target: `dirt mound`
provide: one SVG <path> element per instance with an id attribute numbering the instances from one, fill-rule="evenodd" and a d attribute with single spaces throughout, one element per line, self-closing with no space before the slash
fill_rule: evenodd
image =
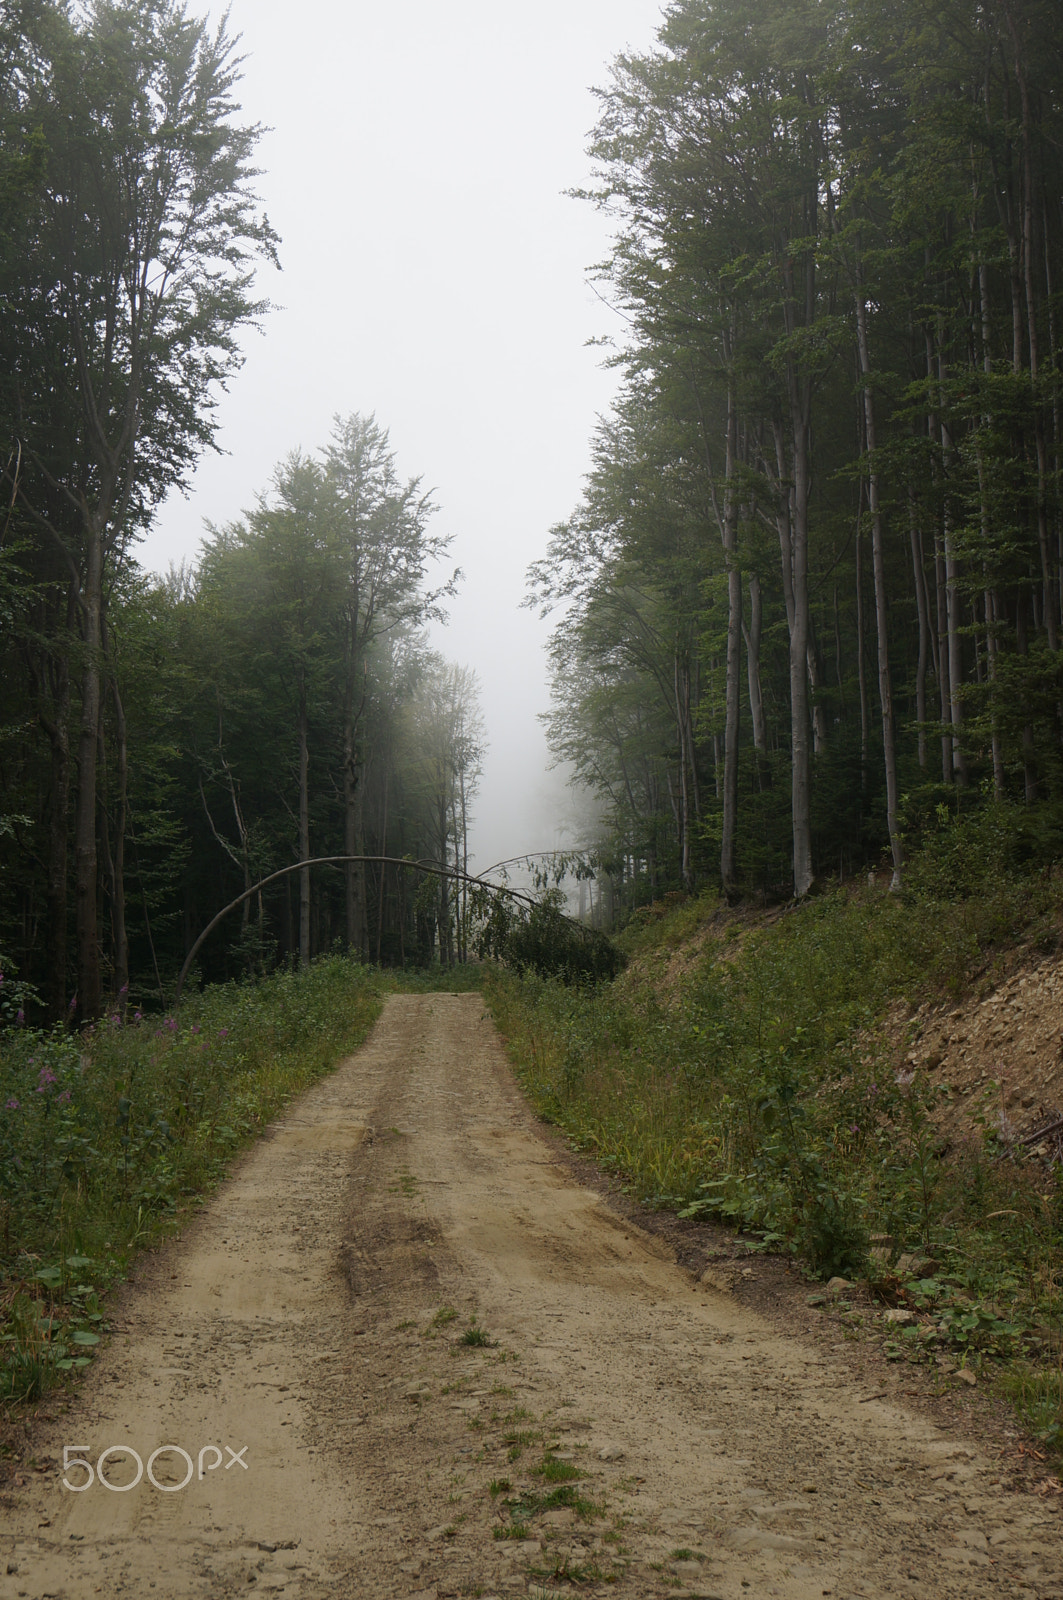
<path id="1" fill-rule="evenodd" d="M 1016 965 L 990 992 L 980 991 L 959 1002 L 924 1003 L 914 1014 L 896 1011 L 890 1021 L 899 1066 L 923 1070 L 946 1091 L 940 1122 L 950 1132 L 984 1124 L 998 1129 L 1010 1143 L 1023 1142 L 1038 1158 L 1049 1160 L 1063 1156 L 1063 1122 L 1063 958 L 1056 952 L 1038 957 L 1015 958 Z"/>

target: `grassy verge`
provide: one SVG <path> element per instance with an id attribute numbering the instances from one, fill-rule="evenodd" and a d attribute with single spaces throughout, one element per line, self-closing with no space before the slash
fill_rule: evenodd
<path id="1" fill-rule="evenodd" d="M 218 987 L 187 999 L 178 1016 L 110 1018 L 83 1035 L 9 1028 L 0 1040 L 0 1399 L 33 1400 L 56 1377 L 88 1363 L 103 1323 L 102 1293 L 125 1273 L 133 1253 L 174 1228 L 182 1213 L 218 1185 L 236 1154 L 294 1097 L 362 1041 L 379 1012 L 386 983 L 378 973 L 340 957 L 327 957 L 302 972 L 282 972 L 258 984 Z"/>
<path id="2" fill-rule="evenodd" d="M 984 874 L 975 893 L 943 892 L 939 858 L 916 865 L 904 896 L 836 890 L 759 927 L 703 902 L 644 918 L 623 937 L 634 960 L 622 980 L 587 991 L 497 971 L 488 981 L 489 999 L 525 1089 L 538 1111 L 616 1175 L 643 1204 L 720 1219 L 758 1235 L 761 1247 L 793 1252 L 818 1276 L 865 1276 L 882 1296 L 913 1310 L 896 1353 L 913 1360 L 950 1359 L 1000 1379 L 1046 1443 L 1062 1446 L 1063 1195 L 1057 1176 L 998 1140 L 989 1122 L 945 1146 L 934 1120 L 940 1088 L 918 1071 L 897 1071 L 883 1024 L 889 1006 L 989 983 L 1002 943 L 1018 935 L 1042 950 L 1057 938 L 1062 894 L 1058 877 Z M 688 959 L 677 975 L 674 952 L 685 940 Z"/>

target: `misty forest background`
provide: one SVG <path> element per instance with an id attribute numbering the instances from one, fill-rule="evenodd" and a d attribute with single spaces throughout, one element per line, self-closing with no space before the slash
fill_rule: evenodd
<path id="1" fill-rule="evenodd" d="M 1057 853 L 1062 777 L 1063 423 L 1059 360 L 1063 221 L 1063 57 L 1056 8 L 1046 1 L 680 0 L 667 8 L 654 52 L 617 61 L 600 97 L 589 195 L 615 219 L 614 248 L 599 274 L 627 333 L 606 351 L 623 376 L 614 412 L 600 424 L 583 501 L 530 569 L 528 603 L 552 614 L 550 744 L 596 801 L 585 843 L 598 864 L 595 910 L 617 918 L 669 890 L 806 896 L 820 882 L 882 865 L 899 882 L 907 850 L 949 817 L 995 806 L 1027 857 Z M 136 566 L 136 539 L 214 439 L 217 391 L 240 360 L 239 333 L 267 314 L 255 280 L 279 245 L 255 198 L 255 129 L 241 124 L 232 43 L 167 0 L 73 6 L 12 0 L 0 8 L 0 414 L 4 500 L 0 514 L 0 948 L 42 1016 L 92 1019 L 109 998 L 165 996 L 198 930 L 230 899 L 271 871 L 324 854 L 388 855 L 467 865 L 469 811 L 485 746 L 473 675 L 429 650 L 424 633 L 456 579 L 421 484 L 399 478 L 386 431 L 370 416 L 343 417 L 315 454 L 290 456 L 241 520 L 209 531 L 199 562 L 161 580 Z M 463 925 L 448 883 L 372 863 L 280 879 L 204 950 L 203 976 L 227 977 L 340 945 L 387 964 L 461 958 Z"/>

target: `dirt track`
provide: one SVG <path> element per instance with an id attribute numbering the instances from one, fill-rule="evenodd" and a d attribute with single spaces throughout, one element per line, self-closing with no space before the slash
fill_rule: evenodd
<path id="1" fill-rule="evenodd" d="M 664 1245 L 613 1214 L 555 1161 L 513 1085 L 499 1039 L 478 995 L 392 996 L 367 1046 L 277 1122 L 182 1240 L 162 1253 L 126 1301 L 121 1330 L 98 1360 L 66 1416 L 41 1440 L 48 1471 L 28 1475 L 4 1513 L 0 1591 L 4 1596 L 225 1596 L 265 1591 L 299 1600 L 560 1593 L 622 1596 L 781 1597 L 1063 1595 L 1063 1551 L 1058 1518 L 1032 1496 L 1007 1493 L 990 1456 L 893 1404 L 865 1398 L 848 1380 L 845 1358 L 783 1334 L 675 1266 Z M 90 1461 L 114 1444 L 131 1444 L 145 1463 L 158 1446 L 219 1447 L 187 1487 L 168 1494 L 143 1479 L 129 1492 L 61 1487 L 63 1445 L 87 1446 Z M 574 1487 L 584 1505 L 534 1511 L 527 1495 Z M 535 1474 L 546 1456 L 586 1474 L 568 1486 Z M 179 1483 L 189 1469 L 172 1453 L 154 1461 L 158 1483 Z M 493 1343 L 479 1348 L 459 1342 L 474 1315 Z M 104 1469 L 117 1487 L 136 1471 L 124 1453 Z M 522 1514 L 527 1538 L 494 1538 L 494 1529 Z"/>

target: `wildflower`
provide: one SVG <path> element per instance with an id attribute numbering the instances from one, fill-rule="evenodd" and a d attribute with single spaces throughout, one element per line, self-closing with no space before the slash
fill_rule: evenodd
<path id="1" fill-rule="evenodd" d="M 18 1099 L 13 1096 L 6 1101 L 6 1109 L 12 1111 L 20 1109 L 20 1103 Z"/>
<path id="2" fill-rule="evenodd" d="M 25 1021 L 25 1014 L 23 1008 L 20 1007 L 17 1012 L 16 1017 L 16 1023 L 19 1025 L 23 1025 Z"/>
<path id="3" fill-rule="evenodd" d="M 171 1017 L 166 1019 L 165 1024 L 168 1031 L 172 1033 L 176 1033 L 178 1025 L 176 1019 Z"/>
<path id="4" fill-rule="evenodd" d="M 71 1091 L 66 1088 L 57 1098 L 57 1103 L 62 1104 L 70 1103 L 71 1097 Z"/>
<path id="5" fill-rule="evenodd" d="M 191 1027 L 190 1032 L 194 1035 L 198 1034 L 201 1030 L 199 1024 L 193 1024 Z"/>
<path id="6" fill-rule="evenodd" d="M 226 1028 L 220 1028 L 218 1036 L 221 1038 L 225 1038 L 228 1036 L 229 1030 Z"/>
<path id="7" fill-rule="evenodd" d="M 895 1082 L 899 1087 L 904 1088 L 908 1087 L 914 1080 L 915 1075 L 914 1070 L 902 1071 L 895 1074 Z"/>
<path id="8" fill-rule="evenodd" d="M 76 1011 L 77 1005 L 77 995 L 75 994 L 71 999 L 69 1003 L 68 1010 L 72 1014 Z"/>
<path id="9" fill-rule="evenodd" d="M 46 1093 L 48 1088 L 55 1084 L 58 1081 L 55 1072 L 46 1064 L 41 1067 L 39 1075 L 37 1093 Z"/>
<path id="10" fill-rule="evenodd" d="M 143 1019 L 143 1015 L 141 1011 L 137 1010 L 134 1014 L 134 1022 L 140 1023 Z"/>
<path id="11" fill-rule="evenodd" d="M 119 989 L 119 998 L 128 994 L 129 986 L 128 981 Z"/>

